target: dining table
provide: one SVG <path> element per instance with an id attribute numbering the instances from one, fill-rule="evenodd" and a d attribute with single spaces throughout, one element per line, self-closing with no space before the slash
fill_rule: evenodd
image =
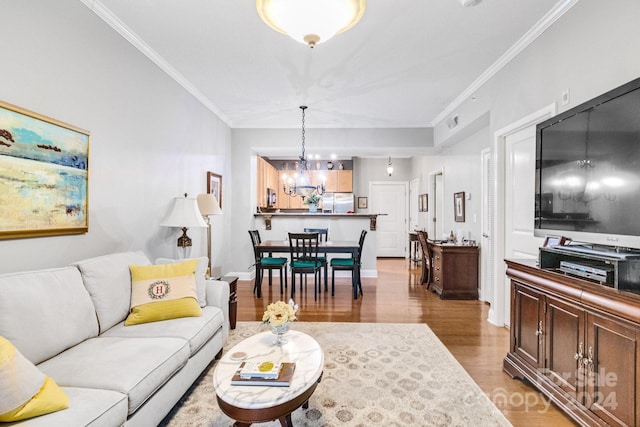
<path id="1" fill-rule="evenodd" d="M 352 258 L 356 259 L 360 244 L 356 241 L 330 241 L 318 242 L 318 250 L 319 254 L 351 254 Z M 286 240 L 267 240 L 255 245 L 261 255 L 273 256 L 274 253 L 285 253 L 290 254 L 290 244 L 288 239 Z M 354 271 L 353 285 L 354 299 L 358 298 L 358 284 L 360 280 L 360 273 L 357 267 Z M 259 278 L 256 274 L 256 281 L 257 297 L 261 297 L 261 287 L 259 284 Z M 325 292 L 327 289 L 327 272 L 325 269 Z"/>

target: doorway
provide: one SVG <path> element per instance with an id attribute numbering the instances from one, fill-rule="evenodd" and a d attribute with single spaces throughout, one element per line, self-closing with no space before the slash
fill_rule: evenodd
<path id="1" fill-rule="evenodd" d="M 380 213 L 377 219 L 376 241 L 377 243 L 377 257 L 408 257 L 408 251 L 407 245 L 408 239 L 408 182 L 370 182 L 369 187 L 369 192 L 371 199 L 370 212 Z"/>
<path id="2" fill-rule="evenodd" d="M 443 170 L 439 170 L 430 174 L 430 188 L 431 186 L 433 196 L 429 202 L 428 208 L 430 213 L 430 219 L 433 225 L 429 228 L 430 238 L 433 240 L 439 240 L 443 238 L 444 230 L 443 220 L 444 216 L 444 205 L 443 200 L 444 188 L 444 174 Z"/>
<path id="3" fill-rule="evenodd" d="M 492 150 L 495 154 L 496 164 L 496 176 L 494 182 L 495 196 L 493 200 L 495 217 L 493 235 L 493 273 L 494 287 L 488 292 L 493 292 L 492 303 L 487 321 L 498 326 L 509 325 L 510 311 L 509 297 L 510 293 L 510 284 L 505 275 L 504 259 L 516 257 L 521 250 L 516 248 L 519 243 L 513 242 L 518 234 L 518 239 L 528 233 L 523 222 L 528 220 L 522 218 L 524 209 L 530 209 L 533 213 L 534 184 L 527 184 L 527 179 L 532 180 L 534 171 L 529 164 L 532 143 L 535 155 L 535 125 L 555 115 L 556 109 L 555 104 L 552 104 L 496 132 L 494 138 Z M 531 236 L 525 239 L 526 251 L 531 252 L 531 242 L 535 242 L 533 235 L 533 223 L 530 224 Z M 535 156 L 533 160 L 535 170 Z M 533 130 L 533 139 L 530 138 Z M 527 178 L 527 173 L 532 176 Z"/>

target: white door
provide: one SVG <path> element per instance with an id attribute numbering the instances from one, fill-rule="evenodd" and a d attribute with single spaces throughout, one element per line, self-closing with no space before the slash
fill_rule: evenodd
<path id="1" fill-rule="evenodd" d="M 492 304 L 494 292 L 492 291 L 495 284 L 493 278 L 493 242 L 492 238 L 493 210 L 493 169 L 492 154 L 490 149 L 486 149 L 481 151 L 481 172 L 482 176 L 481 189 L 481 241 L 479 243 L 481 247 L 480 255 L 481 257 L 481 274 L 480 299 Z"/>
<path id="2" fill-rule="evenodd" d="M 531 154 L 535 152 L 534 130 L 535 125 L 555 115 L 556 111 L 555 104 L 551 104 L 495 132 L 492 147 L 495 174 L 493 178 L 493 233 L 491 237 L 493 253 L 493 287 L 484 292 L 493 293 L 488 318 L 489 322 L 497 326 L 509 325 L 510 315 L 510 290 L 509 281 L 506 276 L 504 258 L 513 258 L 516 252 L 528 257 L 537 256 L 535 237 L 524 230 L 533 228 L 533 217 L 529 225 L 524 223 L 524 209 L 529 209 L 533 216 L 534 182 L 534 166 L 530 163 L 535 161 Z M 514 165 L 520 163 L 530 171 L 518 171 L 518 176 L 513 176 Z M 518 235 L 523 236 L 524 242 L 512 242 Z M 507 156 L 507 141 L 512 145 Z M 518 187 L 527 189 L 518 194 Z M 518 137 L 510 138 L 518 133 Z"/>
<path id="3" fill-rule="evenodd" d="M 535 152 L 536 143 L 535 138 L 535 126 L 531 126 L 507 136 L 505 142 L 505 258 L 518 259 L 526 258 L 533 259 L 538 257 L 540 239 L 534 236 L 534 209 L 535 177 L 535 163 L 536 159 Z M 510 312 L 510 298 L 505 298 L 505 312 Z M 510 282 L 506 280 L 504 292 L 507 296 L 510 292 Z M 505 320 L 505 324 L 509 325 L 509 316 Z"/>
<path id="4" fill-rule="evenodd" d="M 376 232 L 377 252 L 377 257 L 406 257 L 407 253 L 408 232 L 407 221 L 408 199 L 407 201 L 408 186 L 408 182 L 370 182 L 370 189 L 369 193 L 371 198 L 370 212 L 374 212 L 382 214 L 377 217 L 377 228 Z"/>

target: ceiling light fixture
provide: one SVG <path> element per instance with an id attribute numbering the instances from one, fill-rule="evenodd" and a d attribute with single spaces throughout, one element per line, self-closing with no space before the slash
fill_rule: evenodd
<path id="1" fill-rule="evenodd" d="M 294 177 L 288 177 L 288 189 L 287 184 L 283 183 L 283 191 L 291 197 L 300 196 L 304 199 L 312 193 L 322 194 L 325 190 L 325 186 L 324 182 L 319 185 L 312 185 L 308 162 L 305 156 L 305 110 L 309 107 L 305 106 L 300 106 L 302 113 L 302 153 L 297 162 L 296 173 Z"/>
<path id="2" fill-rule="evenodd" d="M 366 6 L 366 0 L 256 0 L 256 9 L 261 19 L 270 27 L 276 31 L 289 36 L 295 40 L 308 45 L 312 48 L 317 44 L 325 42 L 337 34 L 347 31 L 358 23 L 364 13 Z"/>

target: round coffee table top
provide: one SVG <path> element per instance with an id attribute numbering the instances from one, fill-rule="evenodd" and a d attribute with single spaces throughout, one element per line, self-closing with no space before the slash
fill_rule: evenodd
<path id="1" fill-rule="evenodd" d="M 213 377 L 213 384 L 217 395 L 219 399 L 238 408 L 247 409 L 260 409 L 273 407 L 283 403 L 289 402 L 309 389 L 312 384 L 318 381 L 323 371 L 324 359 L 323 351 L 317 341 L 308 335 L 298 331 L 291 330 L 284 335 L 287 343 L 281 346 L 273 345 L 275 335 L 269 331 L 260 333 L 243 340 L 232 348 L 217 362 Z M 275 362 L 295 362 L 296 366 L 292 381 L 289 387 L 253 386 L 238 386 L 230 384 L 231 378 L 238 369 L 242 361 L 232 360 L 231 354 L 243 352 L 247 355 L 246 361 L 256 361 L 267 360 Z"/>

